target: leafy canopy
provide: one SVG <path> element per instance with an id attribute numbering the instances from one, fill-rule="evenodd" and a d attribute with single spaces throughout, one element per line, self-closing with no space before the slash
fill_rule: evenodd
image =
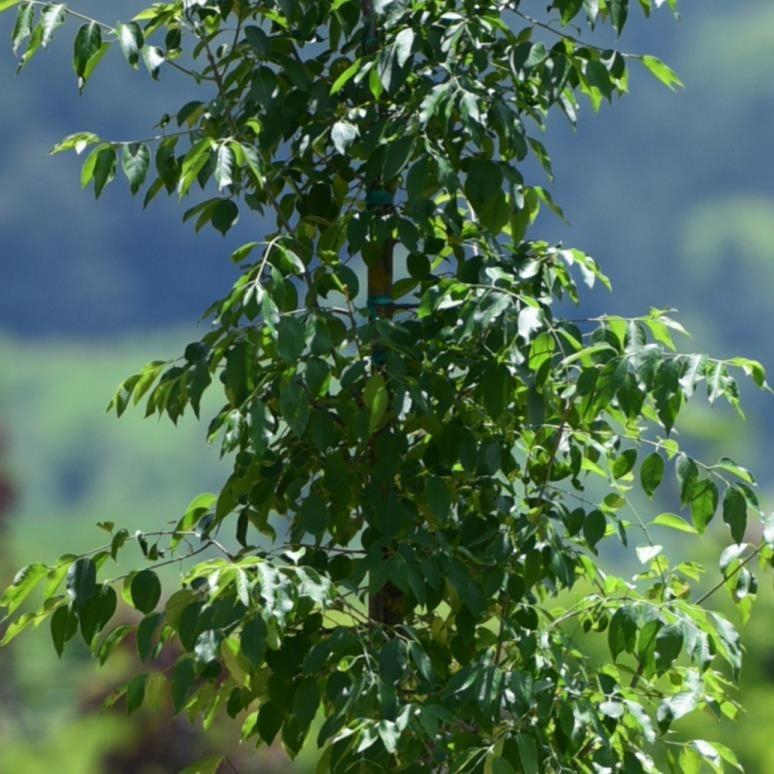
<path id="1" fill-rule="evenodd" d="M 579 298 L 576 282 L 609 284 L 592 257 L 526 236 L 542 206 L 562 215 L 547 189 L 526 178 L 523 163 L 532 156 L 551 177 L 550 156 L 538 136 L 552 110 L 575 122 L 582 97 L 595 109 L 627 91 L 630 64 L 640 64 L 671 89 L 681 82 L 661 61 L 583 42 L 577 28 L 609 25 L 620 35 L 635 4 L 624 0 L 555 0 L 536 18 L 525 0 L 180 0 L 153 4 L 125 23 L 105 24 L 62 4 L 0 0 L 0 11 L 17 8 L 12 44 L 22 70 L 68 19 L 76 23 L 72 65 L 82 90 L 109 49 L 118 47 L 130 66 L 157 78 L 193 79 L 202 98 L 169 108 L 151 138 L 121 143 L 82 131 L 52 149 L 86 154 L 80 181 L 97 195 L 121 172 L 147 207 L 161 192 L 184 198 L 203 192 L 183 218 L 227 234 L 241 216 L 266 224 L 267 233 L 232 252 L 240 274 L 230 293 L 210 307 L 211 330 L 174 360 L 152 362 L 121 385 L 110 406 L 118 415 L 137 402 L 175 422 L 188 409 L 198 415 L 205 390 L 224 394 L 207 436 L 233 458 L 233 471 L 219 492 L 199 495 L 170 527 L 135 535 L 106 521 L 110 542 L 95 551 L 23 568 L 0 600 L 9 622 L 3 642 L 47 621 L 58 653 L 79 633 L 101 663 L 131 634 L 147 670 L 110 698 L 134 710 L 168 683 L 175 709 L 209 724 L 222 713 L 240 723 L 245 742 L 263 744 L 277 739 L 294 756 L 311 733 L 321 752 L 320 771 L 648 771 L 738 765 L 731 749 L 701 740 L 681 742 L 671 723 L 698 709 L 733 718 L 738 709 L 727 691 L 742 666 L 739 637 L 729 622 L 706 606 L 717 589 L 727 585 L 747 616 L 756 587 L 751 561 L 771 562 L 774 525 L 767 519 L 761 543 L 747 544 L 748 514 L 761 514 L 751 473 L 728 458 L 706 465 L 682 451 L 672 432 L 681 409 L 699 388 L 739 409 L 734 369 L 768 390 L 759 362 L 677 353 L 672 336 L 684 330 L 661 309 L 636 318 L 563 319 L 554 312 L 555 301 Z M 677 533 L 703 534 L 719 510 L 734 542 L 720 557 L 721 583 L 701 586 L 702 567 L 667 559 L 662 543 Z M 604 570 L 598 552 L 606 541 L 632 542 L 641 568 L 632 579 Z M 681 514 L 654 512 L 649 501 L 674 473 Z M 111 567 L 127 544 L 138 543 L 148 564 L 125 575 Z M 140 614 L 137 624 L 112 624 L 119 597 Z M 165 591 L 157 570 L 182 563 L 179 585 Z M 638 0 L 644 14 L 676 0 Z M 171 670 L 158 666 L 162 650 L 176 659 Z M 587 655 L 606 639 L 607 657 Z M 42 603 L 29 610 L 28 599 L 42 589 Z"/>

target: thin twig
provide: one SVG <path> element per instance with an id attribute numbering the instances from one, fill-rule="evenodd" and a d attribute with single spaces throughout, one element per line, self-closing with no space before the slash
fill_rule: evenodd
<path id="1" fill-rule="evenodd" d="M 716 592 L 725 585 L 728 580 L 733 577 L 761 552 L 766 545 L 766 541 L 763 539 L 756 549 L 743 560 L 729 573 L 723 577 L 723 579 L 697 599 L 695 605 L 701 605 Z"/>
<path id="2" fill-rule="evenodd" d="M 556 36 L 573 43 L 575 45 L 594 50 L 601 53 L 605 53 L 606 49 L 583 40 L 570 34 L 557 29 L 549 24 L 541 21 L 525 13 L 517 8 L 509 7 L 513 13 L 529 23 L 551 33 Z M 642 55 L 623 52 L 619 52 L 623 58 L 629 59 L 642 60 Z"/>

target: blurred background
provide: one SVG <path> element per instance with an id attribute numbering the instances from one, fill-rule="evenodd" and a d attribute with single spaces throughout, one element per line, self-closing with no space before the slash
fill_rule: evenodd
<path id="1" fill-rule="evenodd" d="M 0 47 L 0 269 L 0 583 L 8 583 L 18 565 L 104 542 L 94 524 L 105 519 L 137 529 L 175 519 L 194 494 L 218 488 L 224 472 L 215 450 L 206 448 L 203 427 L 189 421 L 177 429 L 135 412 L 118 423 L 103 410 L 117 383 L 149 360 L 176 355 L 205 329 L 192 323 L 236 276 L 227 256 L 243 241 L 262 238 L 261 222 L 242 222 L 225 240 L 211 230 L 195 236 L 176 201 L 159 199 L 145 212 L 120 183 L 109 188 L 98 203 L 78 186 L 79 158 L 67 155 L 48 157 L 46 151 L 65 134 L 86 129 L 117 140 L 146 137 L 169 104 L 181 105 L 190 86 L 169 71 L 155 84 L 144 71 L 131 72 L 113 50 L 80 99 L 69 63 L 72 36 L 61 32 L 48 52 L 39 56 L 17 80 L 10 45 Z M 687 88 L 673 95 L 633 65 L 630 97 L 594 116 L 585 104 L 577 133 L 556 118 L 547 137 L 557 179 L 553 189 L 572 225 L 544 218 L 532 235 L 578 246 L 597 258 L 613 280 L 615 295 L 593 292 L 583 305 L 587 312 L 646 313 L 651 306 L 678 308 L 681 321 L 695 334 L 684 349 L 757 358 L 774 372 L 774 158 L 770 150 L 774 127 L 774 7 L 769 0 L 684 0 L 680 22 L 663 10 L 650 23 L 635 17 L 623 41 L 624 49 L 655 54 L 677 69 Z M 175 772 L 200 755 L 235 744 L 224 730 L 207 742 L 195 729 L 166 715 L 94 714 L 103 696 L 134 668 L 132 654 L 101 670 L 74 651 L 58 663 L 45 631 L 20 638 L 18 646 L 0 651 L 0 772 L 74 774 Z M 752 621 L 743 628 L 748 651 L 739 701 L 748 709 L 736 725 L 725 725 L 708 716 L 683 728 L 691 736 L 731 743 L 749 772 L 774 772 L 774 674 L 771 576 L 763 578 Z M 774 492 L 774 401 L 746 389 L 748 422 L 699 404 L 691 410 L 681 432 L 704 458 L 729 454 L 758 473 L 764 504 Z M 279 751 L 236 750 L 233 759 L 239 771 L 290 771 Z M 715 560 L 729 538 L 718 528 L 689 549 L 716 574 Z M 141 3 L 112 3 L 111 14 L 129 16 Z M 0 39 L 9 40 L 13 14 L 0 16 Z M 731 605 L 717 597 L 737 624 Z M 98 8 L 93 0 L 78 7 Z"/>

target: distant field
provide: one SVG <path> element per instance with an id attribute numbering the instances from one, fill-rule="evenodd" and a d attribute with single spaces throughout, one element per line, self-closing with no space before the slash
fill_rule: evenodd
<path id="1" fill-rule="evenodd" d="M 83 343 L 53 340 L 31 343 L 0 337 L 0 422 L 9 436 L 8 460 L 21 496 L 12 520 L 11 547 L 16 560 L 53 559 L 57 554 L 98 543 L 105 535 L 94 527 L 95 522 L 108 520 L 132 529 L 145 528 L 176 519 L 193 495 L 218 487 L 224 476 L 217 449 L 208 449 L 205 439 L 206 422 L 198 423 L 192 416 L 184 418 L 176 429 L 168 420 L 144 419 L 141 405 L 118 420 L 104 410 L 118 383 L 149 360 L 176 356 L 192 337 L 176 332 L 103 343 Z"/>

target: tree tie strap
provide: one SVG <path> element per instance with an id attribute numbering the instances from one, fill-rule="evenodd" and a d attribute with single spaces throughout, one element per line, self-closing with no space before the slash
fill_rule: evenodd
<path id="1" fill-rule="evenodd" d="M 376 296 L 369 296 L 367 299 L 367 305 L 369 312 L 369 317 L 373 319 L 380 308 L 391 308 L 395 306 L 393 300 L 390 296 L 382 295 L 378 295 Z"/>
<path id="2" fill-rule="evenodd" d="M 394 199 L 393 193 L 384 189 L 372 189 L 366 193 L 366 207 L 370 210 L 386 208 L 392 207 Z"/>

